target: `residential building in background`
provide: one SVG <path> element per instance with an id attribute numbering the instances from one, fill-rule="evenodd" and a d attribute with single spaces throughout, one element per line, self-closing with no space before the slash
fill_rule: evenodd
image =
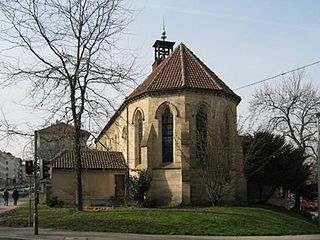
<path id="1" fill-rule="evenodd" d="M 10 186 L 14 186 L 19 184 L 23 182 L 23 180 L 22 159 L 14 156 L 11 153 L 0 151 L 0 186 L 3 187 Z"/>
<path id="2" fill-rule="evenodd" d="M 74 149 L 75 143 L 74 136 L 75 128 L 71 125 L 61 122 L 57 122 L 46 128 L 37 131 L 38 135 L 38 158 L 45 160 L 50 160 L 60 153 L 65 150 L 70 150 Z M 81 130 L 80 136 L 81 134 L 80 143 L 82 149 L 87 148 L 87 141 L 90 136 L 90 133 L 84 130 Z"/>

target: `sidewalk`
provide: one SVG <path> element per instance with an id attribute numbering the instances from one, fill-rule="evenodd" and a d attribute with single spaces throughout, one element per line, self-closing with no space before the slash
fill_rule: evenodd
<path id="1" fill-rule="evenodd" d="M 5 239 L 26 240 L 37 239 L 60 240 L 117 240 L 121 239 L 128 240 L 164 240 L 168 239 L 177 240 L 197 240 L 195 239 L 204 240 L 320 240 L 320 235 L 310 235 L 288 236 L 245 236 L 241 237 L 215 236 L 189 236 L 167 235 L 154 235 L 136 234 L 116 233 L 94 232 L 80 232 L 64 231 L 45 229 L 39 229 L 39 235 L 34 235 L 34 232 L 32 228 L 17 228 L 1 227 L 0 225 L 0 239 Z"/>
<path id="2" fill-rule="evenodd" d="M 20 205 L 26 202 L 27 201 L 29 200 L 27 199 L 20 199 L 22 200 L 18 200 L 18 206 L 14 206 L 13 203 L 13 201 L 9 201 L 9 202 L 8 206 L 4 206 L 3 203 L 4 202 L 1 202 L 0 209 L 0 215 L 4 213 L 12 210 L 16 208 Z"/>

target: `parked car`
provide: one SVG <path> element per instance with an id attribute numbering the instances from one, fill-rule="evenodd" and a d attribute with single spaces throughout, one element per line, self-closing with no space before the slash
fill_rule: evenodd
<path id="1" fill-rule="evenodd" d="M 301 210 L 302 209 L 315 210 L 317 207 L 317 205 L 309 200 L 308 198 L 302 198 L 301 202 L 300 203 Z"/>
<path id="2" fill-rule="evenodd" d="M 29 193 L 29 188 L 22 188 L 18 189 L 18 190 L 20 197 L 24 197 L 28 195 Z"/>

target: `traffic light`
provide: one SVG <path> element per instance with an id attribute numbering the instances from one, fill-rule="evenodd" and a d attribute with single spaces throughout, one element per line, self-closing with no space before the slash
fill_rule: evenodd
<path id="1" fill-rule="evenodd" d="M 33 169 L 34 171 L 33 166 L 33 161 L 28 160 L 28 161 L 25 162 L 25 174 L 28 175 L 33 175 Z"/>
<path id="2" fill-rule="evenodd" d="M 41 159 L 40 159 L 39 163 L 40 162 L 39 166 L 40 164 L 40 179 L 42 179 L 49 178 L 50 176 L 50 165 L 51 165 L 50 161 L 45 160 Z"/>

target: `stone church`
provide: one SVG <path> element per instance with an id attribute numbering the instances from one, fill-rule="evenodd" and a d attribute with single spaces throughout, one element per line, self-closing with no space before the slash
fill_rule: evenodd
<path id="1" fill-rule="evenodd" d="M 97 150 L 122 152 L 131 175 L 143 169 L 148 169 L 152 176 L 151 186 L 147 196 L 148 200 L 157 205 L 177 206 L 182 205 L 197 205 L 204 204 L 209 202 L 208 188 L 203 180 L 207 180 L 229 176 L 226 182 L 221 181 L 221 202 L 225 204 L 246 204 L 246 183 L 243 171 L 243 157 L 241 145 L 237 132 L 237 106 L 242 99 L 237 95 L 186 46 L 182 43 L 174 48 L 174 42 L 166 41 L 165 35 L 162 40 L 158 40 L 153 44 L 155 58 L 150 75 L 128 96 L 106 125 L 96 140 Z M 223 167 L 210 175 L 204 174 L 196 164 L 201 155 L 204 161 L 213 161 L 223 156 L 228 168 Z M 208 146 L 206 142 L 221 142 L 220 148 Z M 206 153 L 198 153 L 206 145 Z M 199 136 L 203 136 L 207 141 L 201 141 Z"/>

